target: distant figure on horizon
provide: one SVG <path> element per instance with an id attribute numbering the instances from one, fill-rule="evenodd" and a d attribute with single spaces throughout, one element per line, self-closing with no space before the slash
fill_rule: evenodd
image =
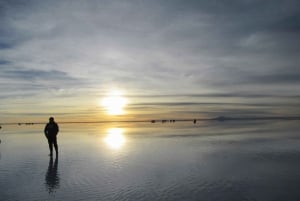
<path id="1" fill-rule="evenodd" d="M 44 133 L 47 138 L 49 146 L 50 154 L 49 154 L 52 158 L 53 152 L 53 144 L 56 152 L 56 157 L 58 154 L 57 136 L 57 135 L 59 131 L 59 128 L 57 123 L 55 122 L 53 117 L 50 117 L 49 119 L 49 123 L 46 124 L 44 131 Z"/>

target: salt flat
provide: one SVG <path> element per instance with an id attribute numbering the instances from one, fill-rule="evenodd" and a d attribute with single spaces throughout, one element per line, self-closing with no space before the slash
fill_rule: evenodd
<path id="1" fill-rule="evenodd" d="M 3 126 L 0 132 L 0 184 L 0 194 L 1 200 L 68 200 L 72 201 L 87 200 L 168 200 L 172 201 L 191 200 L 200 200 L 204 201 L 217 200 L 229 201 L 238 200 L 260 200 L 264 201 L 279 200 L 285 201 L 294 200 L 300 200 L 300 193 L 298 189 L 300 182 L 300 130 L 299 121 L 247 121 L 239 122 L 232 121 L 228 122 L 202 122 L 195 124 L 191 122 L 181 122 L 161 124 L 139 123 L 77 124 L 61 124 L 58 139 L 60 153 L 58 157 L 49 158 L 47 142 L 43 134 L 43 125 Z"/>

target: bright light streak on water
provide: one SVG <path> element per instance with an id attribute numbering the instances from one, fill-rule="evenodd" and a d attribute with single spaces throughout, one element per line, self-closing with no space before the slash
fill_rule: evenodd
<path id="1" fill-rule="evenodd" d="M 119 149 L 124 145 L 126 140 L 125 139 L 123 132 L 124 132 L 124 129 L 120 128 L 111 128 L 107 130 L 107 135 L 104 140 L 105 142 L 110 148 L 115 149 Z"/>

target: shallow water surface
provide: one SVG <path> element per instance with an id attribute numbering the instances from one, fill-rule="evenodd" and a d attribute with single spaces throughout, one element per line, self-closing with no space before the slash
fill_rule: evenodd
<path id="1" fill-rule="evenodd" d="M 228 201 L 239 200 L 285 201 L 300 200 L 300 193 L 298 189 L 300 185 L 300 128 L 298 121 L 258 121 L 248 122 L 244 121 L 236 122 L 202 122 L 195 124 L 191 122 L 181 122 L 161 124 L 140 123 L 136 124 L 61 124 L 58 138 L 59 146 L 59 157 L 48 157 L 48 145 L 43 133 L 43 125 L 19 126 L 4 126 L 0 131 L 0 185 L 0 200 L 68 200 L 72 201 L 83 200 L 168 200 L 172 201 L 193 200 L 211 201 L 216 200 Z"/>

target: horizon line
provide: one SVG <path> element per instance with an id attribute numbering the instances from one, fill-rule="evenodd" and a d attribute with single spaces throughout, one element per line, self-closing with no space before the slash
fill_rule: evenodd
<path id="1" fill-rule="evenodd" d="M 63 121 L 58 123 L 61 124 L 73 124 L 77 123 L 82 124 L 88 123 L 92 124 L 97 123 L 101 124 L 104 123 L 152 123 L 159 123 L 157 122 L 165 123 L 169 122 L 173 123 L 178 122 L 182 122 L 191 121 L 195 123 L 197 121 L 231 121 L 250 120 L 248 121 L 257 120 L 300 120 L 300 116 L 275 116 L 257 117 L 253 117 L 249 116 L 241 117 L 220 116 L 219 116 L 218 117 L 212 118 L 197 118 L 177 119 L 171 118 L 157 119 L 137 120 L 116 120 L 96 121 Z M 0 123 L 0 125 L 25 125 L 44 124 L 48 122 L 8 122 L 6 123 Z"/>

